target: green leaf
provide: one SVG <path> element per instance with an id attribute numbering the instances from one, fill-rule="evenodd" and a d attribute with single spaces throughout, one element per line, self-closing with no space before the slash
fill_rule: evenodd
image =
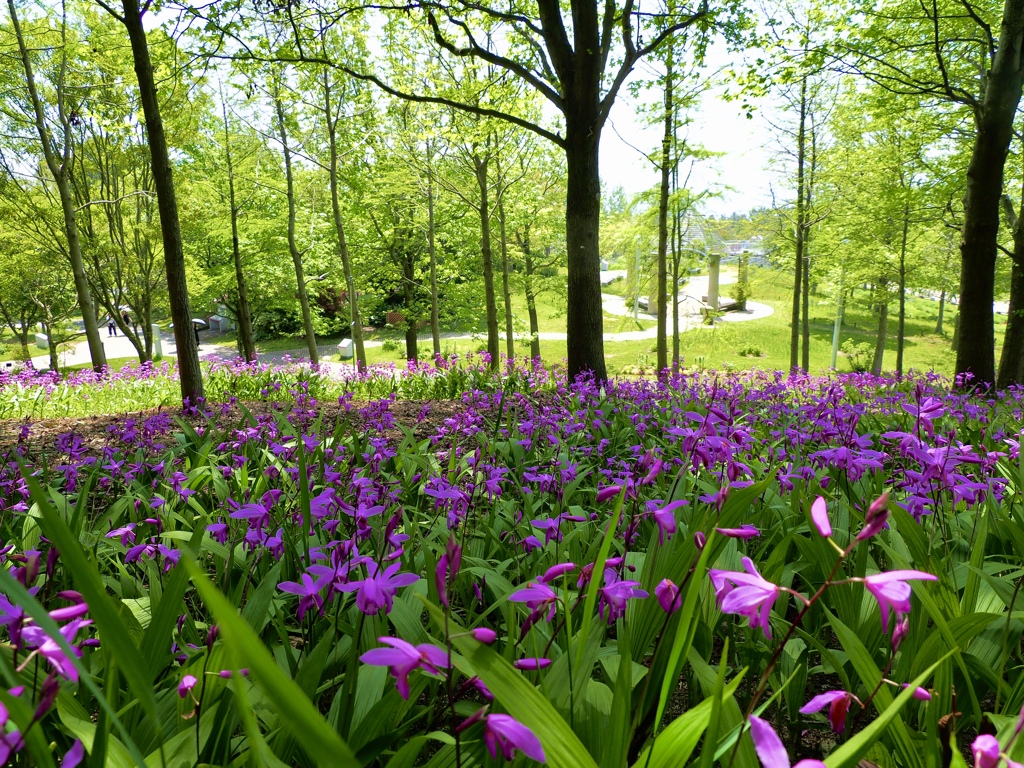
<path id="1" fill-rule="evenodd" d="M 507 661 L 490 648 L 478 642 L 454 621 L 450 619 L 451 642 L 466 658 L 453 657 L 453 661 L 464 673 L 479 676 L 510 715 L 533 731 L 542 744 L 548 765 L 554 768 L 597 768 L 596 764 L 569 725 L 562 719 L 549 701 L 517 670 Z M 424 600 L 433 621 L 443 630 L 446 616 L 440 609 Z"/>
<path id="2" fill-rule="evenodd" d="M 220 636 L 241 665 L 248 667 L 255 683 L 263 690 L 291 731 L 301 735 L 301 746 L 318 764 L 337 766 L 360 766 L 354 754 L 348 746 L 328 724 L 299 686 L 281 670 L 260 638 L 238 614 L 237 610 L 211 582 L 195 562 L 183 558 L 198 592 L 212 613 L 220 629 Z"/>

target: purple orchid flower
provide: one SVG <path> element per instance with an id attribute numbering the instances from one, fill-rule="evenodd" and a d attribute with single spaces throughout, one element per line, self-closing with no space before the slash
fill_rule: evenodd
<path id="1" fill-rule="evenodd" d="M 660 605 L 665 612 L 669 614 L 673 613 L 681 607 L 681 602 L 679 598 L 679 589 L 670 579 L 663 579 L 655 588 L 655 595 Z"/>
<path id="2" fill-rule="evenodd" d="M 828 516 L 826 502 L 823 497 L 818 496 L 812 504 L 810 513 L 813 524 L 822 537 L 827 538 L 832 535 L 832 530 Z"/>
<path id="3" fill-rule="evenodd" d="M 486 717 L 484 727 L 484 742 L 492 758 L 496 759 L 499 750 L 505 760 L 512 760 L 514 750 L 519 749 L 525 756 L 542 763 L 546 760 L 540 741 L 530 729 L 507 714 L 491 714 Z"/>
<path id="4" fill-rule="evenodd" d="M 790 759 L 780 738 L 769 723 L 753 715 L 750 718 L 751 736 L 756 752 L 764 768 L 791 768 Z M 793 768 L 827 768 L 825 763 L 819 760 L 805 759 L 797 763 Z"/>
<path id="5" fill-rule="evenodd" d="M 716 590 L 716 598 L 722 611 L 748 617 L 751 627 L 760 626 L 767 637 L 771 638 L 769 621 L 771 609 L 781 590 L 778 586 L 764 579 L 759 573 L 750 558 L 743 556 L 742 561 L 746 573 L 718 570 L 709 570 L 709 576 Z"/>
<path id="6" fill-rule="evenodd" d="M 394 563 L 381 572 L 376 562 L 370 561 L 366 563 L 367 577 L 362 580 L 349 582 L 335 586 L 339 591 L 346 592 L 356 591 L 356 605 L 365 615 L 375 615 L 383 608 L 389 614 L 393 606 L 393 599 L 399 588 L 413 584 L 419 580 L 419 576 L 412 573 L 399 573 L 402 564 Z"/>
<path id="7" fill-rule="evenodd" d="M 536 583 L 531 581 L 524 587 L 512 593 L 507 599 L 511 602 L 522 602 L 538 616 L 547 608 L 547 621 L 551 621 L 554 617 L 556 610 L 557 595 L 546 583 Z"/>
<path id="8" fill-rule="evenodd" d="M 307 573 L 303 573 L 300 578 L 301 583 L 291 582 L 283 582 L 278 585 L 278 589 L 288 593 L 298 595 L 300 598 L 297 610 L 298 621 L 303 621 L 305 615 L 308 610 L 315 606 L 318 611 L 323 607 L 323 597 L 320 592 L 331 580 L 331 575 L 322 575 L 315 579 Z"/>
<path id="9" fill-rule="evenodd" d="M 645 598 L 649 596 L 647 592 L 639 588 L 640 582 L 633 580 L 619 580 L 616 572 L 612 569 L 605 569 L 605 585 L 599 589 L 598 614 L 610 624 L 625 615 L 628 600 L 632 598 Z"/>
<path id="10" fill-rule="evenodd" d="M 834 690 L 815 696 L 798 711 L 803 714 L 809 714 L 816 713 L 828 705 L 829 709 L 828 716 L 832 730 L 838 734 L 844 732 L 846 719 L 851 701 L 861 703 L 853 694 L 840 690 Z"/>
<path id="11" fill-rule="evenodd" d="M 866 588 L 878 601 L 884 630 L 888 627 L 889 621 L 890 609 L 896 613 L 897 622 L 911 610 L 910 598 L 912 591 L 910 585 L 905 582 L 909 580 L 923 580 L 934 581 L 938 579 L 936 575 L 914 570 L 898 570 L 885 573 L 874 574 L 863 579 Z"/>
<path id="12" fill-rule="evenodd" d="M 737 528 L 716 528 L 715 530 L 721 535 L 731 538 L 744 539 L 744 540 L 760 536 L 760 532 L 756 527 L 751 524 L 744 524 Z"/>
<path id="13" fill-rule="evenodd" d="M 379 637 L 378 641 L 392 647 L 372 649 L 364 653 L 360 658 L 363 663 L 375 666 L 385 666 L 390 668 L 390 674 L 396 679 L 396 688 L 403 699 L 408 700 L 410 691 L 409 686 L 409 675 L 417 669 L 422 669 L 432 674 L 441 674 L 440 670 L 449 666 L 447 655 L 443 649 L 429 644 L 422 644 L 415 646 L 399 638 L 387 637 Z"/>

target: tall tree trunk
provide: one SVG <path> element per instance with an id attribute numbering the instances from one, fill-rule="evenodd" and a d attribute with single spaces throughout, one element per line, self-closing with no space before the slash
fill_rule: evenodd
<path id="1" fill-rule="evenodd" d="M 888 293 L 887 284 L 883 281 L 876 290 L 876 295 L 879 305 L 879 318 L 876 342 L 871 369 L 873 373 L 877 375 L 881 373 L 887 335 L 888 307 Z"/>
<path id="2" fill-rule="evenodd" d="M 718 311 L 720 303 L 719 299 L 720 289 L 720 273 L 721 255 L 717 253 L 711 253 L 709 256 L 709 272 L 707 302 L 708 307 L 713 311 Z"/>
<path id="3" fill-rule="evenodd" d="M 61 49 L 60 80 L 57 87 L 57 109 L 63 132 L 62 155 L 59 159 L 55 152 L 56 144 L 46 123 L 45 110 L 37 91 L 30 53 L 24 39 L 14 0 L 8 0 L 8 6 L 26 79 L 26 84 L 45 161 L 58 191 L 63 215 L 68 248 L 68 255 L 79 305 L 81 311 L 93 370 L 100 371 L 106 364 L 105 352 L 99 332 L 98 319 L 85 270 L 74 202 L 72 196 L 69 174 L 73 160 L 73 145 L 70 133 L 70 117 L 65 110 L 63 81 L 66 70 L 66 51 Z M 63 38 L 67 18 L 62 21 L 61 33 Z"/>
<path id="4" fill-rule="evenodd" d="M 673 131 L 673 39 L 671 35 L 666 43 L 667 47 L 664 105 L 664 130 L 662 142 L 661 173 L 658 220 L 657 293 L 657 372 L 660 377 L 668 369 L 667 334 L 667 283 L 668 225 L 668 211 Z"/>
<path id="5" fill-rule="evenodd" d="M 807 99 L 807 77 L 803 76 L 801 83 L 799 117 L 797 136 L 797 185 L 794 262 L 794 283 L 791 313 L 790 369 L 797 369 L 799 362 L 799 345 L 801 325 L 801 302 L 805 256 L 805 235 L 804 220 L 806 215 L 805 206 L 805 182 Z"/>
<path id="6" fill-rule="evenodd" d="M 1024 193 L 1022 196 L 1020 212 L 1014 212 L 1011 201 L 1004 195 L 1002 201 L 1013 238 L 1013 251 L 1011 256 L 1010 297 L 1002 350 L 996 383 L 997 387 L 1004 388 L 1014 384 L 1024 383 L 1024 263 Z"/>
<path id="7" fill-rule="evenodd" d="M 976 133 L 967 174 L 961 247 L 961 274 L 959 296 L 960 331 L 966 342 L 957 346 L 956 375 L 970 374 L 974 377 L 965 383 L 995 382 L 994 332 L 993 306 L 1000 203 L 1003 185 L 1004 166 L 1013 134 L 1013 125 L 1024 79 L 1024 2 L 1020 0 L 1005 0 L 996 53 L 986 76 L 984 96 L 975 109 Z"/>
<path id="8" fill-rule="evenodd" d="M 942 335 L 944 331 L 943 327 L 944 319 L 944 314 L 946 295 L 945 289 L 943 288 L 940 293 L 938 314 L 935 332 L 938 335 Z"/>
<path id="9" fill-rule="evenodd" d="M 57 340 L 51 335 L 52 325 L 52 320 L 43 324 L 43 332 L 46 336 L 50 370 L 55 372 L 59 371 L 59 360 Z"/>
<path id="10" fill-rule="evenodd" d="M 604 355 L 602 302 L 601 297 L 599 236 L 601 195 L 598 157 L 600 130 L 596 123 L 596 115 L 591 120 L 569 113 L 566 123 L 567 195 L 566 199 L 567 285 L 567 342 L 568 374 L 571 378 L 588 371 L 599 381 L 607 379 Z"/>
<path id="11" fill-rule="evenodd" d="M 899 262 L 899 305 L 898 312 L 897 335 L 896 370 L 897 377 L 901 377 L 903 373 L 904 359 L 906 299 L 906 254 L 908 241 L 909 223 L 909 205 L 905 205 L 904 211 Z"/>
<path id="12" fill-rule="evenodd" d="M 401 261 L 403 276 L 404 313 L 406 318 L 405 335 L 407 360 L 418 360 L 418 315 L 414 316 L 413 312 L 415 301 L 414 289 L 415 285 L 415 254 L 403 254 Z"/>
<path id="13" fill-rule="evenodd" d="M 811 270 L 810 254 L 805 237 L 804 248 L 804 262 L 802 274 L 802 307 L 801 330 L 802 339 L 801 354 L 801 368 L 805 371 L 810 371 L 809 358 L 809 342 L 810 338 L 809 323 L 810 274 Z"/>
<path id="14" fill-rule="evenodd" d="M 509 264 L 507 249 L 507 242 L 506 217 L 503 198 L 506 187 L 502 191 L 502 195 L 498 202 L 499 229 L 502 266 L 502 279 L 505 327 L 507 357 L 510 362 L 515 359 L 515 347 L 510 279 Z"/>
<path id="15" fill-rule="evenodd" d="M 157 198 L 163 242 L 170 308 L 177 350 L 177 360 L 182 399 L 193 403 L 203 396 L 203 384 L 197 344 L 192 325 L 180 226 L 171 165 L 157 97 L 157 91 L 139 4 L 137 0 L 123 0 L 123 18 L 131 43 L 135 70 L 139 87 L 151 157 L 153 180 Z"/>
<path id="16" fill-rule="evenodd" d="M 351 336 L 353 341 L 357 370 L 366 370 L 367 364 L 365 352 L 361 317 L 350 253 L 347 243 L 341 211 L 338 178 L 337 118 L 334 114 L 331 99 L 332 91 L 328 70 L 325 66 L 323 74 L 324 105 L 329 143 L 329 182 L 332 206 L 332 212 L 336 233 L 339 254 L 342 264 L 346 287 Z"/>
<path id="17" fill-rule="evenodd" d="M 226 101 L 221 93 L 225 143 L 225 152 L 228 177 L 230 216 L 232 239 L 232 251 L 238 297 L 236 312 L 239 338 L 243 357 L 247 362 L 254 362 L 257 358 L 246 282 L 242 266 L 238 228 L 238 206 L 236 200 L 228 118 Z"/>
<path id="18" fill-rule="evenodd" d="M 535 265 L 531 248 L 529 224 L 527 225 L 524 236 L 519 242 L 524 255 L 525 269 L 525 292 L 529 321 L 531 366 L 535 368 L 539 363 L 541 355 L 539 335 L 539 326 L 534 285 Z"/>
<path id="19" fill-rule="evenodd" d="M 673 291 L 673 305 L 672 309 L 673 319 L 672 370 L 674 375 L 679 373 L 680 365 L 680 318 L 679 314 L 680 288 L 679 283 L 682 252 L 682 229 L 681 212 L 677 203 L 674 213 L 672 237 L 673 247 L 672 257 Z M 678 191 L 678 166 L 673 171 L 673 183 L 674 191 Z"/>
<path id="20" fill-rule="evenodd" d="M 497 311 L 493 269 L 493 260 L 490 227 L 490 210 L 488 180 L 488 166 L 489 162 L 487 154 L 480 156 L 474 154 L 473 159 L 479 190 L 479 212 L 481 236 L 481 248 L 485 294 L 487 334 L 487 349 L 491 359 L 490 364 L 491 369 L 497 369 L 500 357 Z"/>
<path id="21" fill-rule="evenodd" d="M 426 146 L 427 158 L 427 168 L 428 240 L 429 272 L 431 299 L 431 314 L 430 321 L 433 350 L 435 357 L 441 354 L 439 322 L 439 312 L 435 234 L 435 221 L 432 158 L 433 147 L 428 139 Z"/>
<path id="22" fill-rule="evenodd" d="M 288 244 L 296 275 L 298 296 L 300 304 L 310 363 L 316 366 L 319 362 L 315 334 L 313 327 L 301 252 L 297 246 L 295 233 L 296 225 L 296 205 L 294 191 L 294 183 L 291 160 L 291 154 L 285 120 L 283 103 L 276 87 L 274 97 L 280 139 L 282 144 L 285 166 L 287 200 L 288 204 Z"/>

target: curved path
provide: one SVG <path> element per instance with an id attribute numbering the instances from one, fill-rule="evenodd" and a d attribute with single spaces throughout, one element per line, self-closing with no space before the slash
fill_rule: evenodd
<path id="1" fill-rule="evenodd" d="M 709 326 L 704 324 L 701 312 L 705 305 L 700 299 L 707 294 L 708 278 L 705 274 L 690 278 L 680 295 L 680 332 Z M 761 319 L 774 313 L 773 307 L 748 300 L 746 312 L 728 312 L 719 318 L 719 322 L 741 322 Z M 106 355 L 109 359 L 135 357 L 136 351 L 125 336 L 103 336 Z M 639 341 L 657 338 L 657 327 L 653 326 L 642 330 L 619 332 L 605 332 L 604 339 L 608 342 Z M 603 309 L 607 314 L 625 317 L 634 315 L 632 309 L 620 295 L 602 294 Z M 231 360 L 237 355 L 234 346 L 205 344 L 200 346 L 200 358 L 206 360 Z M 87 343 L 82 341 L 71 350 L 60 354 L 62 365 L 84 364 L 90 361 Z M 259 353 L 260 362 L 280 363 L 286 358 L 294 361 L 307 358 L 305 348 L 296 350 Z M 161 339 L 164 357 L 177 356 L 173 334 L 163 332 Z M 540 332 L 539 339 L 548 341 L 567 340 L 567 334 L 563 332 Z M 447 333 L 441 336 L 447 340 L 477 340 L 480 335 Z M 602 272 L 602 283 L 607 283 L 626 274 L 623 270 Z M 50 365 L 47 354 L 32 357 L 34 367 L 44 369 Z M 721 275 L 720 285 L 724 286 L 736 283 L 735 276 Z M 646 321 L 656 321 L 656 316 L 639 312 L 638 319 Z M 365 347 L 380 347 L 382 341 L 365 341 Z M 431 336 L 420 336 L 420 342 L 430 343 Z M 729 301 L 728 297 L 721 296 L 722 303 Z"/>

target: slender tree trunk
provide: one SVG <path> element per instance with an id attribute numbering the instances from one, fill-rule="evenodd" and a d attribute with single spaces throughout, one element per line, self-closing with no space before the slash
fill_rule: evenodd
<path id="1" fill-rule="evenodd" d="M 435 357 L 441 354 L 437 276 L 436 246 L 435 241 L 435 221 L 432 158 L 433 147 L 428 140 L 426 147 L 427 155 L 427 167 L 428 241 L 428 247 L 431 302 L 431 316 L 430 321 L 433 350 Z"/>
<path id="2" fill-rule="evenodd" d="M 539 324 L 536 306 L 536 299 L 534 285 L 535 266 L 530 241 L 529 227 L 527 226 L 521 245 L 524 256 L 525 268 L 525 291 L 529 321 L 531 366 L 535 368 L 539 363 L 541 355 L 539 335 Z"/>
<path id="3" fill-rule="evenodd" d="M 140 9 L 137 0 L 123 0 L 124 22 L 130 39 L 151 156 L 153 180 L 157 198 L 162 233 L 169 299 L 177 351 L 177 360 L 182 400 L 194 403 L 203 396 L 203 383 L 196 338 L 192 326 L 184 257 L 172 170 L 157 97 L 157 91 Z"/>
<path id="4" fill-rule="evenodd" d="M 658 218 L 657 295 L 657 370 L 659 377 L 668 369 L 667 334 L 667 292 L 668 214 L 673 128 L 673 40 L 671 36 L 666 43 L 667 47 L 664 105 L 664 130 L 662 142 L 661 175 Z"/>
<path id="5" fill-rule="evenodd" d="M 232 238 L 232 251 L 238 297 L 238 302 L 235 314 L 238 322 L 238 333 L 243 357 L 248 363 L 257 360 L 246 282 L 242 266 L 238 228 L 238 208 L 236 200 L 227 108 L 222 94 L 222 106 L 225 142 L 225 152 L 228 176 L 230 215 Z"/>
<path id="6" fill-rule="evenodd" d="M 490 227 L 490 210 L 488 180 L 488 155 L 478 156 L 474 154 L 473 159 L 479 190 L 479 213 L 481 233 L 481 248 L 485 293 L 488 354 L 491 358 L 490 367 L 497 370 L 500 358 L 497 311 L 493 269 L 493 260 Z"/>
<path id="7" fill-rule="evenodd" d="M 940 293 L 938 315 L 935 332 L 938 335 L 942 335 L 944 331 L 943 327 L 946 292 L 944 288 L 943 288 Z"/>
<path id="8" fill-rule="evenodd" d="M 886 283 L 882 282 L 877 290 L 877 295 L 879 303 L 879 319 L 875 350 L 872 362 L 872 372 L 877 375 L 881 373 L 887 335 L 888 307 L 888 295 Z"/>
<path id="9" fill-rule="evenodd" d="M 801 81 L 799 116 L 797 138 L 797 186 L 794 260 L 795 266 L 793 295 L 791 315 L 790 369 L 797 369 L 799 361 L 799 344 L 801 325 L 801 301 L 805 252 L 805 183 L 807 100 L 807 79 L 805 75 Z"/>
<path id="10" fill-rule="evenodd" d="M 599 381 L 607 379 L 603 339 L 603 314 L 601 298 L 599 234 L 601 196 L 598 155 L 600 133 L 594 121 L 569 114 L 566 124 L 567 194 L 566 200 L 567 282 L 567 342 L 568 374 L 571 378 L 588 371 Z"/>
<path id="11" fill-rule="evenodd" d="M 897 377 L 901 377 L 903 373 L 904 357 L 905 318 L 906 314 L 905 306 L 906 302 L 906 256 L 909 227 L 909 206 L 905 205 L 904 212 L 899 261 L 899 305 L 898 312 L 897 335 L 896 370 Z"/>
<path id="12" fill-rule="evenodd" d="M 1024 3 L 1019 0 L 1005 0 L 996 53 L 985 79 L 985 91 L 980 104 L 975 108 L 976 134 L 967 174 L 961 247 L 961 274 L 959 296 L 959 328 L 966 342 L 957 346 L 956 375 L 970 374 L 973 378 L 962 380 L 965 385 L 995 381 L 994 332 L 993 306 L 1000 205 L 1005 163 L 1013 133 L 1013 125 L 1024 79 Z"/>
<path id="13" fill-rule="evenodd" d="M 1015 212 L 1008 197 L 1004 196 L 1002 201 L 1013 238 L 1013 249 L 1011 256 L 1010 297 L 1006 325 L 996 383 L 998 388 L 1004 388 L 1014 384 L 1024 383 L 1024 266 L 1021 262 L 1024 257 L 1024 193 L 1022 195 L 1020 212 Z"/>
<path id="14" fill-rule="evenodd" d="M 680 289 L 679 282 L 682 251 L 682 229 L 681 212 L 677 204 L 673 217 L 673 252 L 672 256 L 673 270 L 673 333 L 672 356 L 672 374 L 678 374 L 680 369 L 680 318 L 679 311 Z M 673 169 L 674 191 L 678 191 L 678 167 Z"/>
<path id="15" fill-rule="evenodd" d="M 801 330 L 802 337 L 801 358 L 801 366 L 804 371 L 810 371 L 809 358 L 809 341 L 810 337 L 809 324 L 809 307 L 811 263 L 806 238 L 804 244 L 804 262 L 802 274 L 802 307 Z"/>
<path id="16" fill-rule="evenodd" d="M 283 102 L 275 89 L 275 105 L 279 134 L 282 144 L 285 165 L 286 185 L 288 208 L 288 243 L 296 274 L 298 297 L 301 309 L 310 363 L 316 366 L 319 362 L 315 334 L 313 327 L 301 252 L 297 246 L 295 233 L 296 225 L 296 208 L 291 157 L 285 120 Z"/>
<path id="17" fill-rule="evenodd" d="M 349 309 L 350 328 L 358 371 L 365 370 L 367 366 L 364 344 L 361 315 L 359 308 L 358 295 L 353 272 L 350 253 L 347 243 L 341 211 L 338 178 L 337 118 L 334 114 L 331 100 L 332 90 L 327 67 L 323 72 L 324 105 L 329 145 L 329 182 L 331 197 L 333 218 L 337 236 L 338 250 L 346 283 L 347 301 Z"/>
<path id="18" fill-rule="evenodd" d="M 59 159 L 55 153 L 56 144 L 46 123 L 45 110 L 37 91 L 31 57 L 22 32 L 14 0 L 8 0 L 8 6 L 26 79 L 26 84 L 45 161 L 57 188 L 62 208 L 70 262 L 78 301 L 82 316 L 93 369 L 99 371 L 105 366 L 106 360 L 98 325 L 97 315 L 85 270 L 75 208 L 68 174 L 71 168 L 73 147 L 70 132 L 70 117 L 65 113 L 63 80 L 66 70 L 66 54 L 62 48 L 61 54 L 60 77 L 57 86 L 57 109 L 63 132 L 63 154 Z M 66 18 L 61 28 L 63 37 L 66 23 Z"/>
<path id="19" fill-rule="evenodd" d="M 403 290 L 406 320 L 405 335 L 407 360 L 418 360 L 418 316 L 414 316 L 413 311 L 415 300 L 414 290 L 415 284 L 415 257 L 411 254 L 404 254 L 401 263 L 403 275 Z"/>
<path id="20" fill-rule="evenodd" d="M 507 249 L 507 242 L 506 217 L 503 199 L 504 195 L 504 189 L 498 203 L 499 229 L 502 266 L 502 280 L 505 323 L 506 347 L 508 360 L 512 361 L 515 357 L 515 347 L 509 265 Z"/>
<path id="21" fill-rule="evenodd" d="M 50 370 L 55 371 L 59 371 L 59 364 L 58 345 L 56 340 L 51 333 L 52 327 L 52 321 L 43 324 L 43 332 L 47 338 L 48 353 Z"/>
<path id="22" fill-rule="evenodd" d="M 709 272 L 707 302 L 708 307 L 713 311 L 718 311 L 720 302 L 719 300 L 720 288 L 720 267 L 721 255 L 717 253 L 711 253 L 709 256 Z"/>

